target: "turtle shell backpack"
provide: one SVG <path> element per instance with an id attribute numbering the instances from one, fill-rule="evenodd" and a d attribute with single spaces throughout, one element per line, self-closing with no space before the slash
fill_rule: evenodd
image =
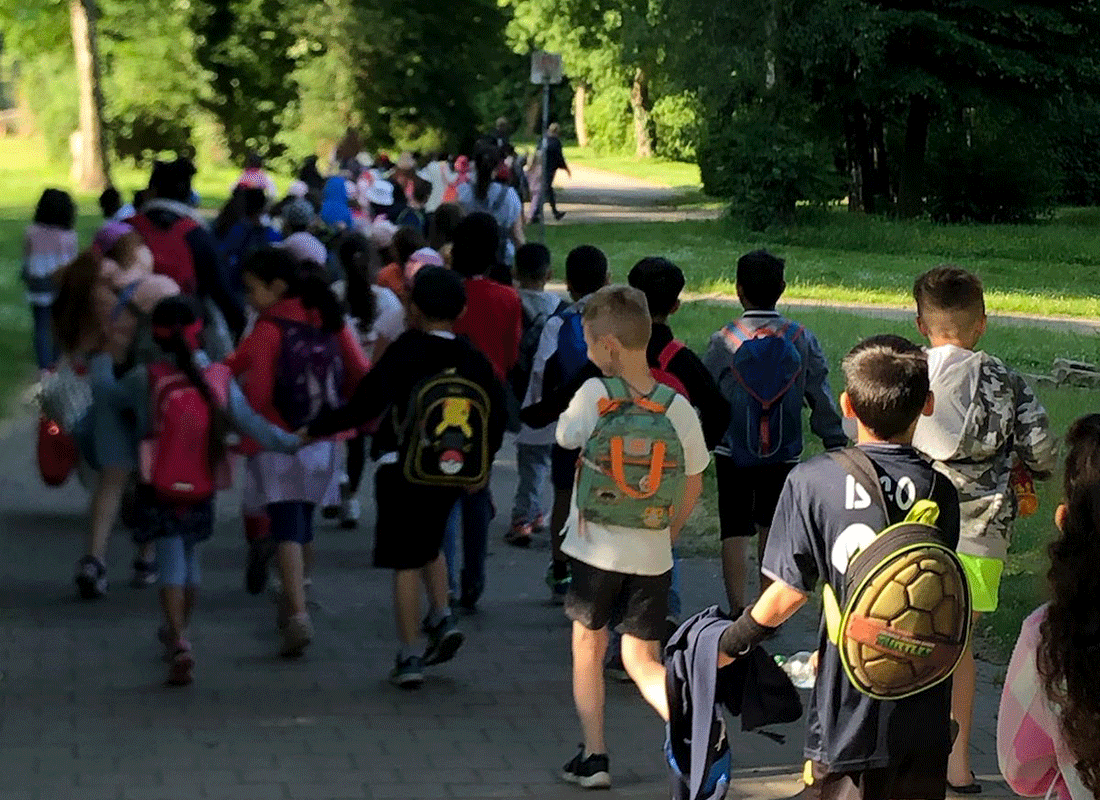
<path id="1" fill-rule="evenodd" d="M 577 504 L 581 517 L 586 521 L 604 525 L 660 531 L 669 527 L 685 488 L 685 475 L 683 446 L 667 412 L 677 393 L 672 388 L 660 383 L 645 397 L 636 397 L 622 379 L 606 378 L 602 380 L 609 396 L 600 401 L 599 416 L 596 426 L 585 446 L 579 463 L 576 492 Z"/>

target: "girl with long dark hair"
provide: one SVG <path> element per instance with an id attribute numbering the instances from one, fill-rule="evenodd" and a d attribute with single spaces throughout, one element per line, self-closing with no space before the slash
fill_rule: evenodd
<path id="1" fill-rule="evenodd" d="M 1055 796 L 1063 800 L 1082 800 L 1100 796 L 1100 570 L 1096 569 L 1100 561 L 1100 413 L 1078 419 L 1068 431 L 1063 503 L 1056 509 L 1055 520 L 1059 533 L 1049 548 L 1051 565 L 1048 574 L 1051 600 L 1025 620 L 1006 677 L 998 719 L 998 754 L 1002 772 L 1013 790 L 1024 796 Z"/>

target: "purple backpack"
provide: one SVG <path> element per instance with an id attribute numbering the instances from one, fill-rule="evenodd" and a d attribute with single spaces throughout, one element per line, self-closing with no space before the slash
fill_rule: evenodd
<path id="1" fill-rule="evenodd" d="M 308 324 L 282 319 L 273 319 L 282 331 L 281 347 L 278 361 L 273 398 L 273 405 L 290 430 L 297 430 L 315 420 L 324 411 L 342 406 L 341 388 L 343 384 L 343 360 L 337 335 Z"/>

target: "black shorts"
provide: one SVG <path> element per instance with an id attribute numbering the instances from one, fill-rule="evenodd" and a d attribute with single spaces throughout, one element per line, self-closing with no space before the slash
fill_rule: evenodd
<path id="1" fill-rule="evenodd" d="M 797 798 L 801 800 L 943 800 L 946 792 L 947 751 L 938 752 L 914 748 L 910 753 L 883 768 L 851 772 L 830 772 L 825 765 L 810 761 L 812 781 Z"/>
<path id="2" fill-rule="evenodd" d="M 551 457 L 551 474 L 552 484 L 555 490 L 572 490 L 576 479 L 577 465 L 580 455 L 580 450 L 566 450 L 556 443 L 552 446 Z"/>
<path id="3" fill-rule="evenodd" d="M 619 632 L 646 641 L 660 641 L 666 632 L 667 602 L 672 571 L 660 575 L 644 576 L 605 571 L 574 559 L 570 559 L 571 581 L 565 604 L 565 616 L 591 630 L 599 630 L 608 626 L 614 612 L 619 608 L 623 610 L 621 623 L 616 627 Z"/>
<path id="4" fill-rule="evenodd" d="M 771 526 L 778 500 L 788 475 L 796 465 L 792 463 L 768 464 L 752 467 L 740 468 L 733 465 L 733 460 L 726 456 L 715 455 L 715 462 L 721 535 L 722 539 L 750 537 L 757 533 L 757 527 L 766 528 Z"/>
<path id="5" fill-rule="evenodd" d="M 375 567 L 389 569 L 418 569 L 432 562 L 441 551 L 447 520 L 459 496 L 459 490 L 410 485 L 404 478 L 401 467 L 395 463 L 378 466 L 375 474 L 377 517 L 373 563 Z"/>

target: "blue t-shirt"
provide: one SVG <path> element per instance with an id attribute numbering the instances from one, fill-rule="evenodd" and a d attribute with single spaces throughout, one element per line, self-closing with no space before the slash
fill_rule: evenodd
<path id="1" fill-rule="evenodd" d="M 918 500 L 931 499 L 941 508 L 937 524 L 947 545 L 957 547 L 960 521 L 958 497 L 955 487 L 911 446 L 877 444 L 860 447 L 874 462 L 891 515 L 884 520 L 883 509 L 864 492 L 842 466 L 825 454 L 804 462 L 792 470 L 779 499 L 762 565 L 763 574 L 809 595 L 815 592 L 821 579 L 838 590 L 843 586 L 847 563 L 845 542 L 901 522 Z M 823 619 L 820 630 L 818 674 L 807 715 L 806 758 L 826 765 L 834 772 L 883 768 L 912 752 L 950 751 L 949 727 L 951 684 L 950 680 L 901 701 L 876 701 L 855 688 L 844 673 L 837 648 L 829 642 Z"/>

